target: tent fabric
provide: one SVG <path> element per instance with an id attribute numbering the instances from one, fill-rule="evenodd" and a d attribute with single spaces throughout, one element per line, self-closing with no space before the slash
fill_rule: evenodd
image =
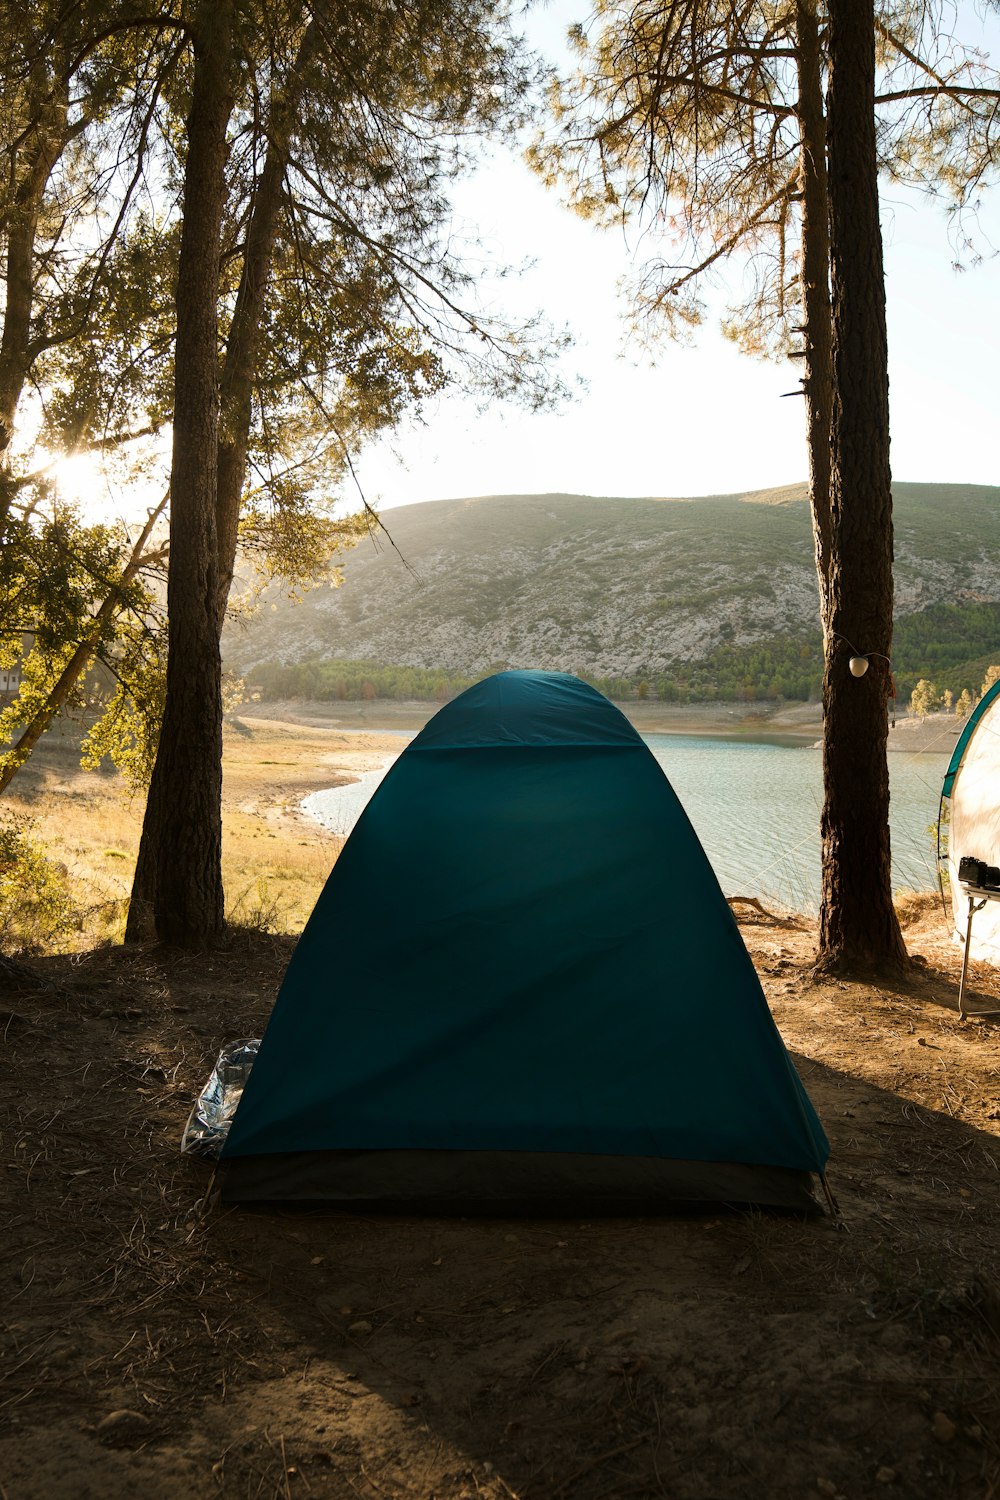
<path id="1" fill-rule="evenodd" d="M 555 1159 L 567 1163 L 561 1190 L 569 1200 L 581 1186 L 574 1173 L 583 1159 L 755 1165 L 793 1175 L 821 1171 L 829 1154 L 825 1136 L 781 1041 L 741 937 L 699 841 L 659 764 L 623 715 L 596 691 L 566 674 L 505 672 L 481 682 L 437 713 L 391 767 L 345 845 L 293 956 L 224 1149 L 227 1198 L 257 1197 L 262 1161 L 324 1153 L 331 1180 L 306 1196 L 338 1198 L 337 1160 L 358 1152 L 371 1164 L 368 1188 L 343 1190 L 350 1202 L 378 1198 L 390 1153 L 409 1153 L 418 1180 L 441 1170 L 440 1152 L 464 1163 L 458 1196 L 475 1197 L 476 1153 L 533 1161 L 549 1184 Z"/>
<path id="2" fill-rule="evenodd" d="M 945 777 L 941 798 L 948 801 L 948 869 L 955 937 L 964 943 L 968 921 L 968 899 L 958 879 L 959 861 L 964 857 L 973 857 L 993 866 L 1000 866 L 1000 681 L 984 695 L 970 717 L 957 744 Z M 1000 964 L 1000 902 L 991 901 L 974 916 L 970 953 L 981 959 Z"/>
<path id="3" fill-rule="evenodd" d="M 972 737 L 985 717 L 989 716 L 1000 698 L 1000 679 L 980 698 L 973 709 L 956 744 L 944 778 L 942 796 L 950 797 L 956 775 L 965 756 L 966 750 Z"/>

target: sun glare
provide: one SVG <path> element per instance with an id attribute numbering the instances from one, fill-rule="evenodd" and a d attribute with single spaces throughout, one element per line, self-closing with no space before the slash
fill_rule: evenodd
<path id="1" fill-rule="evenodd" d="M 50 472 L 60 497 L 64 501 L 89 507 L 98 497 L 106 492 L 106 478 L 100 456 L 92 453 L 81 453 L 58 456 L 53 459 Z"/>
<path id="2" fill-rule="evenodd" d="M 54 484 L 60 500 L 76 508 L 85 525 L 123 520 L 130 524 L 144 518 L 150 507 L 156 504 L 162 491 L 162 475 L 153 472 L 149 466 L 126 472 L 116 472 L 101 453 L 85 452 L 50 457 L 48 473 Z"/>

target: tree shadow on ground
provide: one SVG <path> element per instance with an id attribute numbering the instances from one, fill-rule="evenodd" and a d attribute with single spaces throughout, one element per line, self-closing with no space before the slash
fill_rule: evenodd
<path id="1" fill-rule="evenodd" d="M 790 970 L 781 1026 L 797 1045 L 796 1063 L 832 1140 L 831 1178 L 844 1223 L 722 1211 L 659 1219 L 466 1221 L 204 1208 L 208 1171 L 176 1153 L 181 1127 L 220 1042 L 260 1032 L 291 945 L 247 937 L 213 958 L 118 950 L 36 965 L 50 988 L 18 994 L 10 1010 L 0 1192 L 7 1228 L 1 1393 L 0 1480 L 16 1500 L 109 1494 L 360 1497 L 364 1500 L 610 1500 L 631 1495 L 716 1500 L 903 1493 L 910 1500 L 990 1496 L 997 1484 L 998 1139 L 970 1121 L 998 1107 L 992 1027 L 959 1028 L 931 996 L 803 987 Z"/>
<path id="2" fill-rule="evenodd" d="M 895 1479 L 908 1497 L 980 1494 L 989 1468 L 1000 1310 L 997 1295 L 996 1139 L 838 1070 L 799 1057 L 796 1062 L 833 1139 L 833 1180 L 844 1215 L 842 1225 L 753 1213 L 581 1222 L 427 1220 L 239 1211 L 224 1216 L 207 1230 L 242 1277 L 266 1284 L 265 1303 L 294 1348 L 308 1350 L 290 1403 L 286 1375 L 243 1397 L 246 1420 L 280 1420 L 304 1473 L 329 1469 L 357 1482 L 359 1459 L 367 1456 L 367 1493 L 516 1494 L 530 1500 L 639 1494 L 702 1497 L 803 1495 L 821 1478 L 845 1495 L 865 1494 Z M 276 1248 L 295 1263 L 295 1274 L 277 1275 Z"/>

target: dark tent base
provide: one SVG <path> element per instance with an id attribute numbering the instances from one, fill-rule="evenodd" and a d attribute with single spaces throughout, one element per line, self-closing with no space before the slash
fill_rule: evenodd
<path id="1" fill-rule="evenodd" d="M 756 1206 L 809 1213 L 821 1211 L 812 1193 L 813 1174 L 802 1170 L 748 1164 L 560 1153 L 418 1150 L 324 1151 L 234 1157 L 224 1161 L 223 1202 L 233 1203 L 268 1202 L 325 1203 L 346 1209 L 471 1215 L 554 1217 L 582 1214 L 641 1215 L 678 1211 L 700 1205 Z"/>

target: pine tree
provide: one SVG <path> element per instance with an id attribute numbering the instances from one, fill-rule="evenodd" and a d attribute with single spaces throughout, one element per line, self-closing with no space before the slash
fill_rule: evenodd
<path id="1" fill-rule="evenodd" d="M 648 262 L 635 289 L 635 314 L 649 326 L 683 334 L 703 317 L 696 289 L 731 257 L 745 255 L 757 277 L 747 301 L 731 313 L 727 330 L 747 349 L 803 359 L 813 523 L 826 664 L 821 964 L 835 968 L 897 966 L 905 957 L 891 901 L 887 810 L 886 707 L 892 616 L 891 527 L 884 302 L 877 188 L 875 57 L 877 35 L 881 67 L 881 163 L 900 178 L 947 184 L 962 206 L 989 172 L 995 150 L 1000 79 L 976 53 L 957 50 L 945 75 L 935 55 L 943 44 L 928 10 L 916 6 L 878 15 L 831 10 L 829 28 L 830 122 L 823 115 L 824 27 L 812 0 L 783 6 L 679 5 L 652 0 L 606 1 L 598 10 L 599 36 L 594 49 L 578 34 L 586 66 L 556 101 L 560 133 L 534 156 L 551 180 L 570 178 L 579 210 L 618 222 L 656 223 L 669 251 Z M 869 112 L 853 136 L 840 115 L 837 170 L 861 172 L 856 209 L 842 185 L 833 185 L 834 34 L 846 48 L 836 89 Z M 861 679 L 845 677 L 847 659 L 859 649 L 874 667 Z M 871 860 L 862 858 L 865 822 L 870 823 Z M 690 257 L 678 268 L 678 243 Z"/>
<path id="2" fill-rule="evenodd" d="M 888 363 L 875 127 L 875 44 L 871 0 L 830 0 L 829 167 L 834 396 L 831 455 L 831 556 L 830 625 L 824 680 L 822 879 L 819 968 L 831 973 L 894 972 L 905 965 L 906 954 L 892 899 L 889 827 L 889 785 L 886 747 L 892 625 L 892 506 L 889 455 Z M 852 641 L 861 641 L 870 666 L 860 679 L 851 674 Z"/>
<path id="3" fill-rule="evenodd" d="M 175 405 L 167 698 L 126 932 L 132 940 L 151 933 L 189 946 L 212 941 L 221 933 L 219 643 L 232 578 L 254 417 L 274 390 L 286 421 L 292 396 L 300 452 L 320 429 L 344 446 L 330 390 L 360 392 L 358 424 L 374 428 L 445 379 L 441 355 L 463 331 L 487 351 L 478 368 L 497 388 L 541 383 L 521 340 L 464 310 L 454 293 L 469 277 L 438 244 L 446 207 L 436 180 L 452 169 L 461 132 L 510 110 L 524 84 L 501 19 L 485 4 L 449 8 L 429 3 L 404 9 L 370 7 L 363 16 L 338 6 L 288 6 L 282 36 L 292 42 L 287 58 L 272 53 L 263 70 L 272 82 L 267 129 L 259 139 L 261 167 L 248 176 L 238 245 L 226 255 L 224 201 L 212 218 L 213 252 L 205 238 L 198 262 L 205 270 L 204 294 L 215 275 L 216 318 L 227 291 L 222 267 L 243 266 L 225 339 L 221 399 L 206 379 L 181 380 L 181 324 L 191 295 L 182 275 L 179 282 L 176 403 L 194 391 L 187 441 L 178 442 L 180 404 Z M 292 481 L 272 474 L 269 486 L 278 527 L 309 514 L 309 466 Z M 254 123 L 261 60 L 245 34 L 234 38 L 234 55 L 255 88 L 247 93 L 246 119 Z M 187 238 L 193 152 L 189 125 L 182 246 Z M 201 10 L 193 29 L 197 53 L 198 36 L 208 36 L 209 12 Z M 206 590 L 211 599 L 213 639 L 202 617 Z M 358 298 L 345 319 L 344 279 Z M 195 471 L 178 481 L 194 454 Z"/>
<path id="4" fill-rule="evenodd" d="M 183 224 L 178 275 L 168 589 L 168 653 L 164 715 L 145 813 L 128 928 L 146 928 L 150 907 L 160 939 L 196 948 L 217 940 L 224 928 L 224 897 L 221 873 L 222 709 L 219 633 L 217 621 L 218 557 L 216 522 L 219 405 L 217 366 L 220 234 L 225 204 L 229 122 L 235 101 L 234 10 L 232 0 L 203 0 L 191 24 L 194 64 L 182 205 Z"/>
<path id="5" fill-rule="evenodd" d="M 348 7 L 323 0 L 256 0 L 235 10 L 198 3 L 162 14 L 121 4 L 70 6 L 33 4 L 0 71 L 11 154 L 11 201 L 0 200 L 0 233 L 6 237 L 7 314 L 0 358 L 1 464 L 21 420 L 20 398 L 29 380 L 46 394 L 40 442 L 72 452 L 115 444 L 173 422 L 167 703 L 129 930 L 199 944 L 221 930 L 218 860 L 218 641 L 241 540 L 266 572 L 302 582 L 331 574 L 330 554 L 362 533 L 357 523 L 336 523 L 327 512 L 354 445 L 463 372 L 485 392 L 522 390 L 539 400 L 552 388 L 533 339 L 464 303 L 474 280 L 446 243 L 447 185 L 482 128 L 517 117 L 529 78 L 504 15 L 487 4 Z M 127 535 L 101 560 L 105 592 L 78 588 L 28 596 L 23 580 L 62 573 L 39 565 L 42 543 L 66 544 L 68 507 L 60 501 L 60 527 L 39 524 L 45 475 L 16 474 L 7 462 L 0 483 L 3 579 L 20 612 L 7 614 L 0 655 L 16 656 L 23 626 L 53 647 L 33 654 L 32 691 L 7 726 L 20 735 L 16 769 L 84 669 L 90 649 L 132 652 L 141 634 L 141 597 Z M 223 198 L 205 213 L 206 182 L 188 132 L 216 106 L 206 91 L 214 36 L 229 30 L 231 103 L 221 136 Z M 63 201 L 98 206 L 80 237 Z M 199 253 L 185 257 L 193 206 L 202 224 Z M 129 705 L 116 694 L 108 722 L 136 722 Z M 136 662 L 131 674 L 153 705 L 159 693 Z M 96 571 L 79 546 L 68 575 Z M 91 754 L 110 742 L 107 723 L 89 738 Z M 212 593 L 211 633 L 200 615 L 205 587 Z M 157 211 L 143 214 L 137 200 L 147 186 Z M 212 328 L 203 294 L 214 276 Z M 106 527 L 91 550 L 111 541 Z"/>

